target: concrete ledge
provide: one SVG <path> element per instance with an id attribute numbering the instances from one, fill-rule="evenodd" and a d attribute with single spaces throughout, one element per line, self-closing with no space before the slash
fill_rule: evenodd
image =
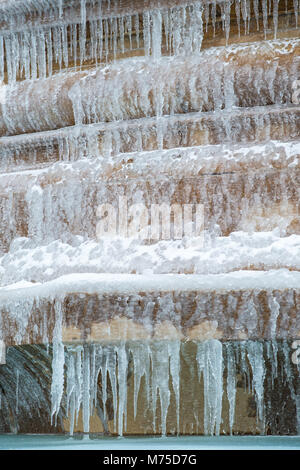
<path id="1" fill-rule="evenodd" d="M 288 235 L 300 233 L 298 189 L 300 182 L 300 146 L 296 143 L 274 143 L 252 146 L 232 146 L 193 148 L 181 148 L 165 151 L 119 155 L 110 159 L 82 159 L 76 162 L 58 164 L 48 168 L 0 174 L 0 200 L 1 220 L 0 247 L 2 252 L 8 251 L 11 241 L 17 237 L 29 237 L 44 245 L 60 237 L 81 235 L 85 238 L 96 239 L 99 218 L 96 211 L 100 204 L 110 204 L 117 212 L 120 197 L 125 197 L 129 207 L 135 204 L 143 204 L 150 213 L 152 204 L 204 204 L 204 229 L 214 231 L 216 224 L 219 235 L 226 236 L 235 231 L 271 231 L 277 228 Z"/>
<path id="2" fill-rule="evenodd" d="M 166 149 L 206 145 L 259 143 L 271 140 L 284 141 L 300 139 L 300 107 L 295 105 L 286 106 L 272 105 L 261 107 L 228 109 L 215 112 L 206 112 L 179 114 L 172 116 L 164 116 L 160 119 L 152 118 L 133 119 L 126 121 L 68 127 L 52 131 L 34 133 L 0 138 L 0 152 L 2 168 L 19 165 L 26 166 L 45 165 L 59 160 L 72 161 L 82 157 L 102 155 L 106 157 L 120 153 L 125 153 L 156 150 L 162 148 Z"/>
<path id="3" fill-rule="evenodd" d="M 177 275 L 157 275 L 149 276 L 135 275 L 83 274 L 66 276 L 44 284 L 19 288 L 2 288 L 0 295 L 1 325 L 1 338 L 8 345 L 34 343 L 41 344 L 53 341 L 53 335 L 64 342 L 93 341 L 172 339 L 187 339 L 200 340 L 214 338 L 224 340 L 300 338 L 300 272 L 287 272 L 283 270 L 267 272 L 238 272 L 222 275 L 193 276 Z"/>
<path id="4" fill-rule="evenodd" d="M 283 40 L 234 46 L 223 48 L 213 48 L 187 58 L 181 57 L 162 58 L 159 62 L 142 58 L 121 61 L 103 68 L 79 72 L 69 72 L 34 81 L 25 81 L 13 86 L 1 86 L 0 135 L 12 135 L 51 130 L 77 124 L 88 124 L 109 121 L 121 121 L 155 116 L 157 112 L 166 115 L 195 112 L 217 111 L 227 107 L 249 107 L 292 103 L 292 84 L 300 76 L 300 40 Z M 158 109 L 157 96 L 163 101 L 163 110 Z M 260 77 L 259 87 L 256 77 Z"/>

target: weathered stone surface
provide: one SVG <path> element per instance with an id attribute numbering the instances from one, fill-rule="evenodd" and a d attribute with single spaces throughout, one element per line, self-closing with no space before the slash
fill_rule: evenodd
<path id="1" fill-rule="evenodd" d="M 273 140 L 280 141 L 297 140 L 299 136 L 299 129 L 300 109 L 297 105 L 285 106 L 272 106 L 245 108 L 202 113 L 190 113 L 172 116 L 164 116 L 160 119 L 152 118 L 146 118 L 114 123 L 101 123 L 93 125 L 71 127 L 52 131 L 9 137 L 1 137 L 0 142 L 1 168 L 8 169 L 20 165 L 21 169 L 25 167 L 39 166 L 59 160 L 70 161 L 87 156 L 101 156 L 107 157 L 121 153 L 139 152 L 182 147 L 239 143 L 244 144 L 250 143 L 254 144 Z"/>
<path id="2" fill-rule="evenodd" d="M 52 341 L 54 328 L 57 321 L 57 309 L 62 309 L 62 321 L 63 329 L 62 338 L 65 342 L 92 341 L 179 339 L 203 340 L 212 338 L 225 340 L 298 338 L 300 328 L 299 306 L 300 302 L 299 289 L 294 287 L 286 288 L 271 287 L 272 281 L 268 288 L 230 288 L 230 276 L 223 275 L 222 282 L 224 287 L 205 289 L 204 276 L 173 277 L 175 281 L 187 283 L 185 289 L 173 288 L 143 290 L 137 286 L 122 287 L 124 278 L 120 277 L 120 288 L 114 288 L 112 284 L 106 294 L 104 284 L 93 284 L 89 287 L 90 293 L 85 292 L 86 287 L 73 286 L 72 291 L 62 283 L 57 294 L 51 293 L 56 283 L 28 289 L 25 294 L 20 290 L 1 293 L 1 336 L 6 345 L 33 343 L 39 344 Z M 257 287 L 263 283 L 263 273 L 257 273 Z M 193 288 L 194 282 L 204 282 L 204 286 L 197 289 Z M 210 282 L 220 282 L 220 277 L 209 276 Z M 156 276 L 163 284 L 168 276 Z M 285 283 L 289 278 L 285 274 Z"/>
<path id="3" fill-rule="evenodd" d="M 98 222 L 97 209 L 100 204 L 109 204 L 117 210 L 120 202 L 119 198 L 125 198 L 128 208 L 134 204 L 143 204 L 151 214 L 151 205 L 171 204 L 204 204 L 204 229 L 213 230 L 217 225 L 221 235 L 227 236 L 233 231 L 271 231 L 277 227 L 282 231 L 287 230 L 288 234 L 299 233 L 299 197 L 300 177 L 297 148 L 273 145 L 265 149 L 265 161 L 260 156 L 260 146 L 257 150 L 257 155 L 248 148 L 249 161 L 247 155 L 247 148 L 236 148 L 231 151 L 209 148 L 198 151 L 177 150 L 174 154 L 165 152 L 154 154 L 128 155 L 104 162 L 80 162 L 72 164 L 63 164 L 42 170 L 12 173 L 0 175 L 0 209 L 3 230 L 0 235 L 2 251 L 7 251 L 12 240 L 17 237 L 30 237 L 44 243 L 55 240 L 59 236 L 81 235 L 87 238 L 96 239 Z M 150 231 L 145 242 L 153 242 Z M 293 172 L 289 168 L 289 164 L 293 164 Z"/>
<path id="4" fill-rule="evenodd" d="M 53 407 L 58 412 L 58 428 L 48 423 L 51 412 L 51 374 L 61 385 L 65 371 L 57 366 L 61 355 L 52 361 L 52 346 L 35 346 L 53 343 L 59 353 L 69 348 L 72 355 L 78 346 L 84 359 L 87 348 L 120 348 L 126 361 L 124 383 L 128 393 L 128 434 L 162 433 L 160 403 L 151 414 L 147 401 L 144 377 L 137 402 L 138 418 L 134 419 L 134 377 L 130 344 L 165 345 L 156 350 L 156 366 L 160 368 L 162 356 L 166 344 L 175 342 L 180 352 L 176 379 L 182 402 L 178 413 L 173 376 L 164 387 L 171 401 L 166 418 L 166 433 L 203 434 L 204 395 L 197 365 L 199 344 L 212 339 L 214 358 L 228 346 L 249 343 L 248 366 L 237 364 L 234 386 L 225 374 L 220 388 L 236 386 L 236 416 L 233 433 L 254 434 L 263 431 L 257 421 L 263 409 L 266 434 L 296 434 L 299 390 L 298 366 L 292 361 L 292 340 L 300 338 L 300 285 L 297 240 L 289 235 L 300 234 L 299 201 L 299 151 L 286 141 L 300 141 L 300 107 L 291 103 L 292 85 L 299 75 L 299 31 L 296 24 L 298 1 L 272 1 L 273 10 L 256 9 L 257 2 L 228 3 L 204 1 L 203 23 L 197 12 L 201 3 L 191 0 L 184 16 L 185 5 L 176 0 L 103 2 L 103 18 L 97 23 L 98 12 L 90 2 L 69 1 L 68 8 L 41 11 L 35 10 L 38 0 L 23 2 L 0 1 L 0 77 L 11 86 L 1 85 L 0 138 L 0 243 L 2 254 L 9 250 L 16 257 L 28 249 L 26 262 L 32 270 L 23 269 L 24 257 L 19 262 L 20 277 L 1 272 L 0 305 L 0 340 L 8 346 L 6 364 L 0 365 L 0 391 L 1 397 L 0 432 L 56 432 L 71 429 L 64 402 Z M 35 266 L 43 256 L 56 258 L 52 243 L 63 244 L 67 259 L 72 256 L 72 243 L 84 244 L 96 239 L 97 207 L 102 203 L 118 204 L 117 196 L 126 196 L 129 204 L 205 204 L 205 228 L 212 240 L 238 230 L 254 232 L 253 249 L 261 232 L 275 229 L 290 251 L 277 245 L 281 255 L 264 261 L 234 263 L 219 274 L 150 276 L 146 269 L 144 275 L 119 275 L 91 273 L 91 258 L 75 267 L 78 271 L 60 279 L 65 270 L 52 263 L 44 277 Z M 107 403 L 108 426 L 103 428 L 99 409 L 95 410 L 89 431 L 116 433 L 110 392 Z M 229 433 L 229 398 L 215 391 L 224 403 L 220 433 Z M 97 403 L 103 403 L 103 377 L 96 377 Z M 87 430 L 86 426 L 81 411 L 77 431 Z M 275 248 L 270 234 L 270 245 L 265 235 L 265 253 Z M 102 62 L 117 61 L 113 65 L 97 67 L 102 48 Z M 256 373 L 257 382 L 251 390 L 250 376 Z M 218 269 L 226 264 L 221 249 Z M 154 8 L 161 7 L 164 17 L 161 29 L 161 16 Z M 179 272 L 193 273 L 186 264 Z M 165 362 L 167 374 L 174 363 Z M 290 253 L 285 266 L 282 253 Z M 119 431 L 124 414 L 119 411 Z M 172 24 L 167 33 L 165 24 L 169 19 Z M 99 35 L 103 25 L 106 39 Z"/>
<path id="5" fill-rule="evenodd" d="M 137 1 L 124 0 L 113 4 L 102 2 L 100 7 L 88 1 L 84 4 L 86 9 L 82 12 L 77 1 L 71 4 L 62 2 L 62 9 L 57 6 L 49 9 L 49 5 L 44 3 L 26 3 L 26 9 L 21 1 L 16 7 L 9 3 L 3 3 L 0 22 L 4 36 L 10 38 L 12 31 L 8 18 L 14 14 L 15 21 L 14 30 L 21 34 L 27 31 L 44 30 L 44 35 L 48 40 L 50 32 L 57 35 L 60 27 L 65 26 L 65 35 L 72 36 L 76 33 L 73 48 L 77 42 L 78 53 L 76 58 L 71 52 L 64 51 L 57 55 L 53 53 L 50 61 L 49 54 L 49 45 L 46 39 L 47 59 L 48 68 L 52 71 L 60 71 L 62 67 L 77 67 L 94 65 L 100 57 L 95 58 L 95 49 L 110 45 L 100 59 L 105 61 L 122 58 L 134 55 L 144 55 L 148 45 L 143 43 L 143 15 L 155 12 L 158 6 L 164 14 L 169 8 L 170 19 L 182 6 L 182 2 L 165 0 L 161 2 Z M 295 8 L 297 4 L 292 0 L 275 2 L 274 8 L 265 8 L 264 12 L 259 4 L 251 1 L 246 4 L 232 4 L 231 8 L 226 7 L 226 2 L 196 1 L 191 0 L 183 4 L 191 8 L 196 5 L 204 7 L 204 28 L 203 47 L 210 47 L 214 45 L 224 45 L 228 43 L 258 41 L 282 37 L 298 37 L 297 33 Z M 95 39 L 93 31 L 95 18 L 101 18 L 104 23 L 103 30 L 107 29 L 107 39 L 95 47 Z M 131 18 L 131 32 L 109 20 L 119 18 L 125 23 L 126 16 Z M 174 52 L 168 43 L 175 41 L 163 37 L 162 52 L 166 54 Z M 16 77 L 24 79 L 24 69 Z M 43 76 L 47 71 L 43 71 L 38 70 L 39 76 Z M 84 17 L 85 21 L 80 33 L 80 28 Z M 27 39 L 21 36 L 20 44 Z M 189 30 L 189 23 L 183 26 Z M 54 63 L 49 68 L 49 62 Z M 7 48 L 11 47 L 8 42 Z M 138 34 L 136 23 L 138 24 Z M 102 41 L 97 39 L 97 43 Z"/>
<path id="6" fill-rule="evenodd" d="M 293 41 L 275 41 L 261 45 L 253 44 L 227 48 L 212 48 L 200 55 L 192 55 L 185 57 L 162 58 L 159 62 L 144 59 L 118 62 L 107 67 L 84 72 L 70 72 L 53 76 L 44 80 L 26 81 L 13 86 L 3 86 L 1 92 L 0 135 L 11 135 L 50 130 L 73 125 L 110 121 L 117 121 L 155 116 L 204 111 L 215 111 L 233 106 L 238 107 L 249 107 L 291 103 L 293 90 L 292 85 L 300 73 L 300 40 Z M 160 108 L 159 99 L 163 103 Z"/>

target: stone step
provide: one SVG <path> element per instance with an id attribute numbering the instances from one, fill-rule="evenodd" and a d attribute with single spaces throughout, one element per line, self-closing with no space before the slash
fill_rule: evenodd
<path id="1" fill-rule="evenodd" d="M 236 42 L 289 37 L 297 37 L 297 21 L 299 9 L 295 11 L 296 2 L 280 0 L 270 9 L 266 0 L 262 1 L 261 5 L 253 1 L 231 3 L 226 1 L 198 1 L 192 0 L 184 2 L 166 0 L 158 2 L 124 0 L 120 2 L 82 2 L 77 1 L 67 5 L 52 0 L 50 10 L 45 3 L 31 4 L 18 3 L 17 5 L 5 3 L 0 10 L 0 39 L 5 45 L 0 63 L 6 61 L 6 67 L 2 66 L 0 72 L 2 78 L 10 82 L 20 78 L 45 77 L 55 71 L 70 67 L 89 66 L 100 61 L 108 61 L 129 55 L 170 54 L 181 52 L 199 51 L 202 43 L 204 47 Z"/>
<path id="2" fill-rule="evenodd" d="M 35 343 L 42 344 L 54 341 L 73 342 L 91 341 L 136 340 L 147 341 L 154 340 L 181 339 L 202 340 L 214 338 L 225 340 L 300 338 L 300 321 L 298 313 L 300 300 L 300 273 L 280 271 L 268 272 L 239 272 L 221 275 L 154 275 L 150 276 L 132 275 L 84 274 L 65 276 L 44 284 L 34 285 L 23 284 L 1 288 L 0 293 L 1 339 L 7 345 Z"/>
<path id="3" fill-rule="evenodd" d="M 10 85 L 0 85 L 0 361 L 0 420 L 0 432 L 73 432 L 72 403 L 83 389 L 76 408 L 80 413 L 76 431 L 109 431 L 121 435 L 128 413 L 127 434 L 156 433 L 207 434 L 220 433 L 294 433 L 299 423 L 299 386 L 296 349 L 300 339 L 300 220 L 299 211 L 300 165 L 300 107 L 292 96 L 294 83 L 300 76 L 298 15 L 300 3 L 294 0 L 196 1 L 158 0 L 0 0 L 0 78 Z M 154 230 L 164 223 L 164 215 L 158 219 L 162 203 L 166 206 L 172 233 L 147 234 L 137 211 L 148 213 L 147 228 L 152 228 L 152 206 L 158 208 Z M 151 352 L 151 379 L 142 365 L 147 350 Z M 137 223 L 138 233 L 125 232 L 121 222 Z M 89 414 L 93 412 L 95 391 L 100 405 L 89 426 Z M 103 407 L 107 412 L 108 426 L 99 422 Z M 106 221 L 110 231 L 99 234 L 99 224 Z M 179 235 L 176 231 L 187 219 L 189 223 Z M 51 418 L 58 416 L 59 427 L 54 429 Z M 97 209 L 104 203 L 108 216 Z M 143 58 L 119 59 L 142 54 Z M 119 223 L 123 232 L 113 233 Z M 191 225 L 198 233 L 190 235 Z"/>
<path id="4" fill-rule="evenodd" d="M 73 125 L 126 120 L 184 113 L 216 111 L 233 107 L 250 107 L 277 104 L 291 104 L 295 93 L 294 84 L 300 75 L 300 39 L 256 43 L 222 48 L 212 48 L 200 54 L 183 57 L 162 58 L 158 61 L 141 58 L 124 60 L 106 67 L 84 72 L 70 72 L 56 75 L 50 78 L 22 82 L 14 86 L 3 86 L 1 90 L 0 135 L 13 135 L 50 130 Z"/>
<path id="5" fill-rule="evenodd" d="M 125 153 L 208 145 L 260 143 L 267 142 L 271 140 L 286 141 L 300 138 L 300 106 L 294 105 L 272 105 L 249 108 L 235 108 L 212 112 L 187 113 L 157 118 L 144 118 L 125 121 L 76 126 L 50 131 L 0 138 L 0 165 L 4 171 L 17 166 L 24 167 L 40 166 L 60 160 L 73 161 L 86 156 L 100 156 L 109 157 L 121 153 Z"/>
<path id="6" fill-rule="evenodd" d="M 299 206 L 299 143 L 287 143 L 273 142 L 264 145 L 248 146 L 211 146 L 119 155 L 112 159 L 82 159 L 72 163 L 61 163 L 45 168 L 0 174 L 1 251 L 5 252 L 15 237 L 30 237 L 37 243 L 48 243 L 59 238 L 67 242 L 77 235 L 95 240 L 101 218 L 97 211 L 100 205 L 110 204 L 111 217 L 125 217 L 129 227 L 131 218 L 137 216 L 137 236 L 147 243 L 156 241 L 157 235 L 153 235 L 153 226 L 152 207 L 162 208 L 163 203 L 170 208 L 175 203 L 182 213 L 184 205 L 191 205 L 193 225 L 198 223 L 196 231 L 204 229 L 213 234 L 226 236 L 235 231 L 270 231 L 276 228 L 283 234 L 300 234 Z M 137 204 L 142 204 L 148 222 L 143 222 L 136 213 Z M 201 213 L 201 223 L 196 222 L 198 207 Z M 172 221 L 170 238 L 176 237 Z M 118 235 L 127 237 L 131 233 L 128 227 L 128 233 Z M 118 236 L 117 231 L 106 235 Z M 152 230 L 145 234 L 146 226 Z"/>
<path id="7" fill-rule="evenodd" d="M 33 282 L 46 282 L 51 281 L 63 275 L 86 273 L 137 274 L 223 274 L 238 271 L 265 271 L 283 269 L 291 271 L 300 271 L 300 235 L 282 236 L 278 233 L 269 231 L 252 233 L 242 232 L 235 232 L 226 237 L 209 237 L 174 240 L 161 240 L 151 244 L 135 239 L 117 238 L 94 240 L 75 237 L 68 242 L 57 240 L 47 243 L 40 243 L 32 238 L 17 238 L 11 244 L 9 251 L 0 258 L 1 287 L 22 281 Z"/>

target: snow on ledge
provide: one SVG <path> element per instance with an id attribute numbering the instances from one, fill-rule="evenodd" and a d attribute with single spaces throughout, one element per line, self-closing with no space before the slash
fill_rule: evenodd
<path id="1" fill-rule="evenodd" d="M 218 291 L 266 289 L 271 290 L 300 289 L 300 272 L 291 272 L 284 269 L 267 271 L 238 271 L 231 273 L 211 275 L 162 274 L 154 275 L 112 274 L 72 274 L 63 276 L 43 284 L 27 283 L 20 283 L 0 288 L 0 302 L 20 300 L 27 298 L 59 298 L 72 293 L 97 294 L 133 294 L 142 292 L 149 293 L 155 291 L 163 292 L 174 291 L 186 292 L 193 291 Z"/>

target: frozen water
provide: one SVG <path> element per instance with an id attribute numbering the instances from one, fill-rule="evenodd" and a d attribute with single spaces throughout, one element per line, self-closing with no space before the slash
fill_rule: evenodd
<path id="1" fill-rule="evenodd" d="M 197 359 L 200 379 L 203 373 L 204 387 L 204 433 L 207 435 L 219 435 L 221 422 L 222 410 L 223 388 L 223 361 L 222 344 L 217 340 L 209 340 L 198 344 Z"/>
<path id="2" fill-rule="evenodd" d="M 90 429 L 90 417 L 96 412 L 102 421 L 105 431 L 109 427 L 121 437 L 126 430 L 126 424 L 129 405 L 128 391 L 131 365 L 133 373 L 134 391 L 133 397 L 134 419 L 139 411 L 139 397 L 142 392 L 147 401 L 142 401 L 147 408 L 143 411 L 152 414 L 152 432 L 161 432 L 164 436 L 167 431 L 167 420 L 169 408 L 172 400 L 176 402 L 176 432 L 180 433 L 181 402 L 180 398 L 181 354 L 186 344 L 174 341 L 161 341 L 147 342 L 132 341 L 107 344 L 65 345 L 66 365 L 66 382 L 65 391 L 67 399 L 67 410 L 70 416 L 70 432 L 73 433 L 80 410 L 82 409 L 84 432 L 88 433 Z M 268 355 L 270 348 L 276 350 L 276 361 L 278 352 L 287 358 L 291 351 L 287 343 L 281 341 L 275 342 L 249 341 L 230 343 L 223 343 L 217 340 L 213 339 L 198 343 L 195 357 L 198 369 L 199 379 L 202 384 L 201 392 L 204 396 L 204 412 L 203 417 L 204 435 L 220 435 L 221 427 L 229 430 L 232 435 L 236 420 L 237 370 L 249 379 L 249 390 L 255 396 L 257 411 L 257 423 L 263 435 L 266 427 L 266 413 L 268 405 L 264 397 Z M 285 372 L 286 379 L 295 407 L 299 406 L 298 399 L 294 386 L 295 371 L 285 362 L 281 370 L 288 368 Z M 225 387 L 229 406 L 229 415 L 224 422 L 224 393 Z M 114 412 L 109 419 L 114 421 L 108 426 L 108 417 L 106 409 L 109 400 Z M 60 382 L 61 378 L 53 376 L 54 383 Z M 157 410 L 158 396 L 161 410 Z"/>
<path id="3" fill-rule="evenodd" d="M 268 41 L 259 47 L 257 43 L 205 49 L 201 54 L 176 55 L 172 57 L 156 57 L 155 61 L 143 58 L 129 58 L 121 60 L 102 68 L 58 74 L 50 78 L 19 82 L 11 85 L 1 85 L 0 90 L 1 111 L 0 116 L 0 134 L 7 135 L 51 130 L 76 124 L 76 128 L 68 130 L 75 140 L 79 125 L 130 120 L 140 118 L 170 116 L 183 113 L 217 111 L 258 106 L 290 104 L 292 99 L 292 82 L 298 79 L 300 68 L 298 51 L 300 47 L 299 39 Z M 256 58 L 255 66 L 244 60 L 249 56 Z M 63 139 L 63 132 L 58 132 L 55 137 Z M 15 141 L 16 148 L 20 138 Z"/>
<path id="4" fill-rule="evenodd" d="M 258 0 L 238 0 L 234 2 L 222 1 L 217 2 L 204 0 L 186 2 L 183 6 L 176 6 L 168 9 L 157 4 L 157 8 L 151 6 L 142 13 L 130 12 L 111 18 L 109 14 L 110 3 L 106 0 L 96 0 L 92 2 L 85 0 L 70 5 L 60 0 L 45 1 L 37 0 L 33 2 L 1 2 L 0 17 L 4 25 L 0 34 L 0 67 L 1 79 L 4 78 L 4 60 L 7 65 L 8 82 L 14 82 L 18 76 L 26 78 L 44 77 L 52 74 L 54 66 L 60 69 L 68 67 L 70 62 L 80 65 L 91 59 L 97 62 L 107 61 L 110 56 L 116 57 L 117 52 L 125 53 L 125 47 L 131 51 L 140 48 L 142 42 L 145 53 L 157 58 L 164 48 L 170 53 L 175 54 L 188 53 L 201 50 L 203 35 L 203 21 L 205 21 L 205 32 L 210 25 L 215 32 L 217 17 L 221 19 L 222 27 L 227 43 L 230 37 L 231 15 L 235 11 L 239 30 L 241 30 L 240 22 L 243 21 L 245 34 L 249 34 L 251 11 L 254 11 L 257 30 L 260 26 L 260 16 L 263 15 L 263 29 L 266 36 L 271 25 L 276 39 L 278 27 L 278 0 L 271 1 L 263 0 L 259 4 Z M 299 10 L 299 2 L 294 0 L 295 25 L 297 26 Z M 72 47 L 68 47 L 67 36 L 72 36 Z M 116 1 L 112 8 L 120 8 Z M 143 26 L 140 31 L 140 20 Z M 56 19 L 51 21 L 48 17 Z"/>
<path id="5" fill-rule="evenodd" d="M 62 343 L 62 309 L 61 302 L 57 299 L 55 303 L 55 329 L 53 335 L 53 350 L 52 373 L 51 396 L 52 409 L 51 412 L 52 418 L 54 415 L 55 423 L 59 411 L 64 389 L 64 346 Z"/>
<path id="6" fill-rule="evenodd" d="M 65 404 L 70 421 L 70 434 L 74 433 L 82 417 L 83 433 L 90 433 L 92 417 L 98 416 L 105 432 L 111 431 L 121 436 L 126 433 L 130 398 L 128 386 L 133 383 L 133 416 L 139 417 L 142 393 L 153 432 L 167 435 L 171 406 L 175 407 L 176 423 L 174 433 L 181 432 L 181 357 L 184 344 L 180 342 L 181 322 L 170 291 L 241 292 L 238 318 L 234 326 L 243 338 L 246 332 L 253 338 L 260 327 L 261 312 L 257 293 L 266 290 L 265 307 L 269 314 L 265 334 L 267 342 L 252 340 L 223 344 L 216 319 L 221 312 L 218 300 L 211 307 L 211 326 L 216 337 L 197 342 L 194 361 L 199 377 L 198 390 L 204 398 L 203 427 L 205 435 L 219 435 L 226 426 L 233 435 L 237 417 L 236 404 L 239 373 L 255 399 L 258 428 L 265 434 L 267 424 L 266 379 L 269 366 L 272 386 L 279 380 L 279 358 L 283 358 L 286 384 L 300 423 L 299 390 L 290 359 L 289 343 L 277 341 L 279 318 L 286 327 L 293 289 L 299 289 L 299 234 L 290 235 L 291 227 L 299 221 L 295 203 L 299 198 L 299 142 L 269 142 L 274 135 L 279 139 L 299 139 L 298 108 L 291 104 L 291 84 L 299 75 L 298 39 L 276 40 L 282 33 L 281 0 L 192 1 L 169 8 L 155 2 L 147 9 L 109 14 L 121 5 L 116 1 L 15 0 L 0 3 L 0 134 L 8 136 L 1 139 L 1 168 L 8 173 L 0 174 L 1 216 L 0 301 L 4 319 L 16 326 L 12 339 L 17 344 L 42 337 L 46 344 L 53 343 L 50 417 L 55 425 Z M 124 195 L 126 181 L 132 203 L 141 203 L 160 193 L 157 186 L 148 195 L 145 175 L 165 189 L 164 198 L 171 201 L 177 190 L 176 179 L 202 177 L 195 183 L 201 200 L 211 204 L 204 248 L 197 238 L 146 243 L 121 237 L 95 240 L 96 206 L 114 196 Z M 153 316 L 166 317 L 176 324 L 176 335 L 165 334 L 163 322 L 154 324 L 155 340 L 72 345 L 63 343 L 64 313 L 63 300 L 66 293 L 136 295 L 163 292 L 154 315 L 150 300 L 143 319 L 145 328 Z M 23 380 L 32 387 L 33 403 L 45 404 L 42 391 L 26 374 L 24 365 L 15 353 L 16 369 L 11 429 L 18 432 L 18 414 L 28 410 L 28 391 L 22 395 Z M 235 14 L 239 36 L 263 29 L 265 38 L 275 37 L 271 42 L 227 46 L 236 28 Z M 46 311 L 41 325 L 30 326 L 32 312 L 46 304 L 54 307 L 55 324 L 52 339 L 49 335 Z M 203 43 L 213 31 L 226 46 L 202 50 Z M 195 301 L 196 321 L 202 320 L 202 296 Z M 237 300 L 233 294 L 228 296 L 231 312 L 237 312 Z M 299 1 L 294 0 L 294 25 L 298 27 Z M 1 414 L 7 409 L 6 397 L 1 395 Z M 117 60 L 127 54 L 147 57 Z M 247 59 L 250 55 L 260 65 L 250 66 Z M 226 424 L 224 418 L 224 401 L 229 409 Z M 222 177 L 221 183 L 210 185 L 215 176 Z M 199 135 L 202 144 L 223 144 L 197 147 Z M 92 62 L 96 67 L 89 71 L 83 69 Z M 183 190 L 193 195 L 194 188 L 190 186 Z M 10 393 L 13 386 L 3 376 Z"/>

